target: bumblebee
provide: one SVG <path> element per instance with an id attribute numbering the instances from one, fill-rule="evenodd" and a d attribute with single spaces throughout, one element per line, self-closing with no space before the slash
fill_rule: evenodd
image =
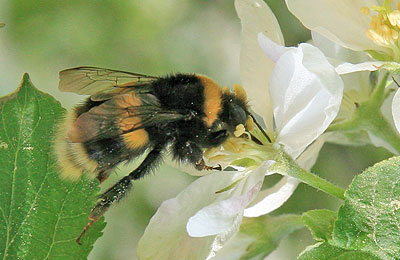
<path id="1" fill-rule="evenodd" d="M 220 165 L 208 167 L 203 158 L 203 149 L 219 146 L 235 131 L 237 126 L 245 124 L 250 115 L 245 92 L 241 89 L 236 89 L 235 93 L 222 89 L 211 79 L 203 75 L 191 74 L 175 74 L 162 77 L 158 77 L 94 67 L 79 67 L 61 71 L 59 87 L 61 91 L 72 92 L 83 95 L 90 95 L 84 103 L 75 107 L 60 127 L 57 138 L 56 153 L 60 167 L 62 177 L 76 180 L 85 172 L 103 182 L 119 163 L 130 161 L 145 153 L 146 157 L 138 167 L 102 194 L 89 216 L 89 222 L 75 242 L 79 244 L 81 238 L 91 225 L 101 217 L 113 203 L 123 198 L 132 186 L 132 182 L 141 178 L 157 166 L 161 159 L 164 151 L 168 146 L 174 158 L 180 162 L 192 164 L 197 170 L 222 170 Z"/>

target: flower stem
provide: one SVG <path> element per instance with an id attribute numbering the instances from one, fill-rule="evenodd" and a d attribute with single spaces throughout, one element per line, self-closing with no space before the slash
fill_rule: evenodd
<path id="1" fill-rule="evenodd" d="M 400 155 L 400 136 L 398 133 L 388 121 L 382 113 L 381 108 L 385 100 L 390 93 L 386 88 L 388 80 L 389 73 L 386 73 L 381 81 L 373 90 L 369 100 L 357 104 L 356 108 L 351 119 L 339 123 L 333 124 L 326 130 L 330 132 L 336 131 L 340 132 L 359 133 L 364 130 L 374 137 L 380 139 L 383 143 L 387 144 L 386 148 L 392 148 L 390 151 Z"/>
<path id="2" fill-rule="evenodd" d="M 339 199 L 344 200 L 344 189 L 341 188 L 318 176 L 312 173 L 305 170 L 296 164 L 296 162 L 287 155 L 283 151 L 279 157 L 280 157 L 272 167 L 279 173 L 284 175 L 293 177 L 313 187 L 330 195 Z"/>

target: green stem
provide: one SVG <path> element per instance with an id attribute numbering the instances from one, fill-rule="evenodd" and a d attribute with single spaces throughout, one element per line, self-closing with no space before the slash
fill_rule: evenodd
<path id="1" fill-rule="evenodd" d="M 390 146 L 400 155 L 400 137 L 398 133 L 387 120 L 381 112 L 381 107 L 389 93 L 386 89 L 387 82 L 389 74 L 387 72 L 381 81 L 374 89 L 369 100 L 358 104 L 351 119 L 338 123 L 333 124 L 326 130 L 331 132 L 336 131 L 359 133 L 365 131 L 381 140 Z"/>
<path id="2" fill-rule="evenodd" d="M 318 176 L 312 173 L 305 170 L 299 166 L 287 155 L 282 152 L 279 157 L 280 157 L 272 167 L 280 173 L 284 175 L 293 177 L 311 186 L 332 196 L 340 199 L 344 201 L 344 189 L 341 188 Z"/>

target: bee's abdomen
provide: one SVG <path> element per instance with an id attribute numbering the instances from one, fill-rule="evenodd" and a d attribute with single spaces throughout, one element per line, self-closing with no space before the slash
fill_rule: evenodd
<path id="1" fill-rule="evenodd" d="M 79 106 L 76 110 L 72 111 L 66 120 L 59 128 L 56 141 L 55 150 L 62 177 L 74 180 L 80 179 L 84 171 L 94 177 L 101 179 L 105 179 L 112 170 L 121 162 L 128 161 L 141 154 L 149 147 L 149 138 L 145 129 L 141 129 L 123 134 L 114 134 L 110 137 L 106 137 L 92 140 L 79 141 L 71 139 L 71 129 L 75 127 L 73 133 L 81 134 L 74 125 L 79 114 L 77 113 L 80 109 L 80 115 L 84 114 L 83 109 Z M 115 129 L 119 128 L 118 121 L 114 121 L 109 127 Z M 92 131 L 97 131 L 94 129 L 88 129 Z"/>

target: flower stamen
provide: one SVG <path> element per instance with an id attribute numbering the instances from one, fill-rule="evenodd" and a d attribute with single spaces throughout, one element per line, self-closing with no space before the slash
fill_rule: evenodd
<path id="1" fill-rule="evenodd" d="M 382 6 L 361 7 L 360 12 L 366 15 L 371 16 L 371 20 L 369 28 L 366 33 L 367 37 L 379 46 L 386 48 L 388 53 L 392 56 L 395 61 L 400 61 L 400 46 L 399 42 L 400 22 L 400 2 L 398 5 L 396 10 L 393 10 L 390 5 L 391 1 L 389 0 L 385 0 Z M 372 16 L 371 11 L 378 13 Z"/>

